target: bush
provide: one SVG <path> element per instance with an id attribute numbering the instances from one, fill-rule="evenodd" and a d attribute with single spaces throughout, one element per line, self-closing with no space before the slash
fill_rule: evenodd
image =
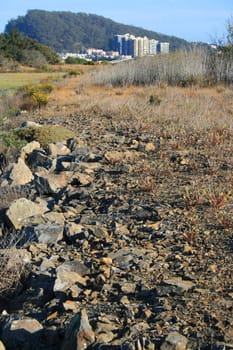
<path id="1" fill-rule="evenodd" d="M 20 138 L 22 137 L 18 134 L 17 129 L 13 129 L 13 130 L 1 132 L 0 135 L 0 139 L 2 146 L 1 144 L 2 149 L 8 148 L 12 149 L 16 149 L 18 150 L 20 149 L 27 144 L 27 142 L 26 138 Z"/>
<path id="2" fill-rule="evenodd" d="M 17 129 L 15 131 L 16 135 L 22 140 L 27 140 L 25 141 L 30 142 L 34 140 L 38 141 L 42 146 L 42 147 L 46 147 L 49 143 L 64 141 L 65 141 L 70 138 L 74 137 L 74 133 L 64 127 L 60 126 L 47 125 L 45 126 L 38 127 L 32 128 L 34 127 L 29 127 Z"/>
<path id="3" fill-rule="evenodd" d="M 47 95 L 53 90 L 53 85 L 49 83 L 39 83 L 41 84 L 33 85 L 27 85 L 20 89 L 22 96 L 23 102 L 22 100 L 21 107 L 22 109 L 29 110 L 37 108 L 42 109 L 40 108 L 47 105 L 49 100 Z"/>
<path id="4" fill-rule="evenodd" d="M 76 57 L 69 56 L 65 59 L 65 63 L 68 64 L 79 64 L 88 65 L 90 61 L 88 61 L 88 60 Z"/>

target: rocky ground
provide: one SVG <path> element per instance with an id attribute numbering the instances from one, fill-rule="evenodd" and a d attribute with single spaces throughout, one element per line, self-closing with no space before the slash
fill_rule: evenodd
<path id="1" fill-rule="evenodd" d="M 0 179 L 2 237 L 17 237 L 17 249 L 2 249 L 1 254 L 5 259 L 1 269 L 9 276 L 12 271 L 14 277 L 24 262 L 26 267 L 20 284 L 15 295 L 4 294 L 2 298 L 1 315 L 1 330 L 2 348 L 10 349 L 131 349 L 135 350 L 158 349 L 233 349 L 232 220 L 232 198 L 230 192 L 232 185 L 232 162 L 227 158 L 217 168 L 209 162 L 204 145 L 193 139 L 182 148 L 174 147 L 174 140 L 165 134 L 161 136 L 139 127 L 131 120 L 124 120 L 95 110 L 91 119 L 89 114 L 76 112 L 64 117 L 64 111 L 56 114 L 53 119 L 40 117 L 40 124 L 61 124 L 77 132 L 77 137 L 61 143 L 51 144 L 45 150 L 36 142 L 29 143 L 22 151 L 16 162 L 5 167 Z"/>

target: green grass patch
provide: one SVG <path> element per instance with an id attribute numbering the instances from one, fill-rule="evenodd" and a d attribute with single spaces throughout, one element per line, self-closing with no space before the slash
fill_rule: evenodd
<path id="1" fill-rule="evenodd" d="M 0 152 L 4 152 L 10 149 L 20 149 L 29 142 L 35 140 L 39 142 L 42 147 L 46 147 L 49 143 L 65 141 L 75 136 L 75 134 L 70 130 L 62 126 L 46 125 L 47 126 L 36 127 L 32 127 L 20 128 L 12 129 L 8 131 L 0 131 Z"/>
<path id="2" fill-rule="evenodd" d="M 0 73 L 0 92 L 2 90 L 17 89 L 25 85 L 30 84 L 37 84 L 41 82 L 46 80 L 50 81 L 59 80 L 64 76 L 64 72 L 19 72 L 15 73 Z"/>

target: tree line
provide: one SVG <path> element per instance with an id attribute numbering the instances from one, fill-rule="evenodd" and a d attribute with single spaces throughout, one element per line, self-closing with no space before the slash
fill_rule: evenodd
<path id="1" fill-rule="evenodd" d="M 28 66 L 40 68 L 49 64 L 55 64 L 59 62 L 59 58 L 55 51 L 51 48 L 45 45 L 41 45 L 37 40 L 27 37 L 23 35 L 16 29 L 12 29 L 11 31 L 6 33 L 0 34 L 0 66 L 1 70 L 12 70 L 16 69 L 17 65 L 20 64 Z"/>

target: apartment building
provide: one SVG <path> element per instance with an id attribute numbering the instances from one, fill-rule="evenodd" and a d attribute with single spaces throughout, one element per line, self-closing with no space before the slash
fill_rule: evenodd
<path id="1" fill-rule="evenodd" d="M 142 37 L 135 37 L 134 35 L 127 33 L 128 34 L 120 35 L 115 35 L 114 38 L 114 50 L 119 52 L 120 55 L 136 57 L 140 57 L 148 55 L 155 55 L 159 52 L 164 53 L 168 53 L 169 51 L 169 43 L 159 43 L 159 41 L 154 39 L 150 39 L 146 36 Z"/>

